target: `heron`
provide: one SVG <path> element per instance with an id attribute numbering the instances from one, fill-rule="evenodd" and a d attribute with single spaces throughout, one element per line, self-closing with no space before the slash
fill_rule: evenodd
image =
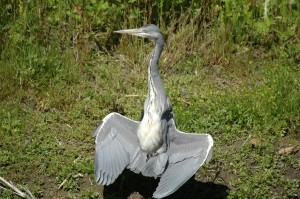
<path id="1" fill-rule="evenodd" d="M 160 76 L 158 62 L 163 49 L 164 42 L 164 38 L 159 28 L 156 25 L 148 24 L 136 29 L 129 29 L 114 31 L 115 33 L 126 34 L 150 39 L 154 41 L 155 46 L 151 53 L 148 68 L 148 93 L 144 103 L 143 115 L 141 121 L 135 121 L 115 112 L 108 114 L 94 132 L 96 147 L 95 145 L 94 170 L 97 184 L 108 185 L 112 184 L 123 171 L 124 169 L 128 169 L 136 173 L 149 177 L 160 178 L 157 188 L 153 194 L 153 198 L 163 198 L 173 193 L 177 190 L 196 173 L 199 168 L 210 160 L 212 156 L 213 138 L 208 134 L 196 134 L 181 132 L 176 127 L 173 110 L 169 99 L 166 94 L 163 82 Z"/>

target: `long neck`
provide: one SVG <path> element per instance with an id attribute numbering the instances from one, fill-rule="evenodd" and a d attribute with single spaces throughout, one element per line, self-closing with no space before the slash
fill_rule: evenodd
<path id="1" fill-rule="evenodd" d="M 159 71 L 158 64 L 161 53 L 163 49 L 164 40 L 162 36 L 156 40 L 155 43 L 155 47 L 152 52 L 149 63 L 148 70 L 148 96 L 150 99 L 150 101 L 154 99 L 157 99 L 158 95 L 165 94 L 165 92 L 163 84 L 159 74 Z"/>
<path id="2" fill-rule="evenodd" d="M 151 55 L 148 68 L 148 73 L 149 77 L 155 75 L 153 76 L 159 75 L 159 73 L 158 64 L 161 53 L 163 49 L 164 40 L 162 36 L 161 38 L 158 38 L 155 42 L 155 47 L 152 52 Z"/>

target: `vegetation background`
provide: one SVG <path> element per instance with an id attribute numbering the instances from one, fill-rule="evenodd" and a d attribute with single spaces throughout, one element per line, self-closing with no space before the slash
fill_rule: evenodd
<path id="1" fill-rule="evenodd" d="M 94 184 L 93 163 L 94 140 L 91 133 L 104 116 L 110 112 L 115 111 L 137 120 L 140 115 L 147 89 L 147 60 L 153 43 L 136 38 L 112 34 L 113 30 L 139 27 L 147 23 L 157 24 L 165 35 L 167 44 L 160 63 L 160 71 L 174 109 L 178 127 L 183 131 L 189 132 L 210 133 L 215 141 L 213 160 L 198 171 L 194 178 L 169 198 L 300 198 L 300 5 L 300 0 L 177 0 L 173 1 L 159 0 L 75 0 L 59 1 L 55 0 L 41 1 L 1 0 L 0 8 L 0 176 L 12 182 L 21 190 L 29 189 L 36 198 L 150 198 L 156 182 L 123 175 L 119 184 L 107 188 Z M 16 194 L 0 183 L 0 198 L 16 198 Z"/>

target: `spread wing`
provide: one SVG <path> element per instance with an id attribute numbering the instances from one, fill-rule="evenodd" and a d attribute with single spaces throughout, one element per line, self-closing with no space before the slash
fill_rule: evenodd
<path id="1" fill-rule="evenodd" d="M 114 182 L 116 179 L 122 172 L 130 163 L 133 157 L 133 154 L 138 154 L 140 149 L 138 141 L 136 134 L 139 122 L 134 121 L 127 118 L 117 113 L 111 113 L 103 119 L 103 123 L 99 125 L 94 132 L 94 136 L 96 137 L 95 162 L 95 170 L 96 182 L 103 185 L 108 185 Z"/>
<path id="2" fill-rule="evenodd" d="M 173 193 L 178 189 L 188 180 L 192 177 L 203 164 L 211 159 L 212 154 L 213 138 L 208 134 L 189 134 L 181 132 L 174 126 L 169 128 L 170 147 L 167 152 L 169 156 L 169 164 L 166 170 L 162 175 L 158 186 L 156 190 L 153 195 L 154 198 L 162 198 L 167 196 Z"/>

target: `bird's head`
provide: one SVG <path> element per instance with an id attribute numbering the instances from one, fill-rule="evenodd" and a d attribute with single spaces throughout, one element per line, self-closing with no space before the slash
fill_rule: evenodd
<path id="1" fill-rule="evenodd" d="M 114 31 L 116 33 L 124 34 L 128 34 L 145 38 L 149 38 L 150 39 L 155 40 L 162 37 L 162 34 L 160 30 L 156 25 L 152 24 L 148 24 L 141 27 L 142 28 L 133 29 L 129 29 Z"/>

